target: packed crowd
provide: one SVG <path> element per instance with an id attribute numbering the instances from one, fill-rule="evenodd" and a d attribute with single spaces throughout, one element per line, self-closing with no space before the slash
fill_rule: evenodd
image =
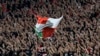
<path id="1" fill-rule="evenodd" d="M 100 56 L 100 1 L 98 0 L 0 0 L 0 56 L 44 56 L 42 55 L 47 56 Z M 34 14 L 38 14 L 42 16 L 44 16 L 56 18 L 60 17 L 62 14 L 64 17 L 58 27 L 56 32 L 55 32 L 53 37 L 49 39 L 41 39 L 37 37 L 34 33 L 34 29 L 33 29 L 36 23 L 36 17 L 34 17 Z"/>

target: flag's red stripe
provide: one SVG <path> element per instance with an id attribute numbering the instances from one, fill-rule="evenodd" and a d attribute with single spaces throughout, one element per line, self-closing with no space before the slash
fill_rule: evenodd
<path id="1" fill-rule="evenodd" d="M 43 38 L 50 37 L 52 36 L 55 30 L 54 28 L 45 27 L 43 30 Z"/>
<path id="2" fill-rule="evenodd" d="M 40 24 L 46 24 L 46 23 L 48 19 L 47 17 L 37 16 L 38 20 L 37 22 Z"/>

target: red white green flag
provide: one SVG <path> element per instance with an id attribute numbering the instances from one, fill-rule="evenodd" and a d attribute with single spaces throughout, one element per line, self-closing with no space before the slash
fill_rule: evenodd
<path id="1" fill-rule="evenodd" d="M 51 37 L 55 31 L 55 30 L 63 17 L 62 15 L 60 18 L 51 18 L 39 16 L 37 16 L 37 22 L 35 26 L 35 31 L 38 37 L 43 38 Z"/>

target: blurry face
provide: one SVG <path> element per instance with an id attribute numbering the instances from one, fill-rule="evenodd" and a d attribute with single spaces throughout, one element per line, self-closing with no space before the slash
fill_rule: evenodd
<path id="1" fill-rule="evenodd" d="M 4 37 L 0 36 L 0 42 L 4 39 L 2 38 Z"/>

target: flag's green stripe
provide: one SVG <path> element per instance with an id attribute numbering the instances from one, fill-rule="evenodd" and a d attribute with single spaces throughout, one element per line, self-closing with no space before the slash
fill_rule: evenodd
<path id="1" fill-rule="evenodd" d="M 37 32 L 35 29 L 37 28 L 34 28 L 35 32 L 39 38 L 42 38 L 43 34 L 42 36 L 42 32 Z"/>

